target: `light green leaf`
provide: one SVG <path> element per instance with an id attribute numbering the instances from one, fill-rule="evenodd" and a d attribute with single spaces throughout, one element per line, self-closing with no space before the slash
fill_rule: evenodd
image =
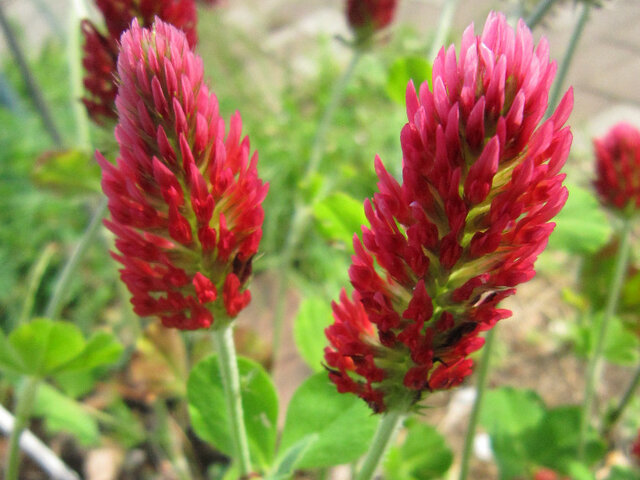
<path id="1" fill-rule="evenodd" d="M 402 445 L 391 447 L 384 464 L 385 478 L 389 480 L 424 480 L 441 478 L 451 466 L 453 459 L 453 455 L 444 438 L 432 426 L 410 420 L 407 424 L 407 435 Z"/>
<path id="2" fill-rule="evenodd" d="M 45 376 L 54 371 L 75 357 L 83 350 L 85 343 L 81 332 L 76 326 L 68 322 L 56 321 L 42 318 L 34 320 L 20 326 L 10 334 L 9 341 L 15 351 L 20 357 L 27 374 L 38 376 Z"/>
<path id="3" fill-rule="evenodd" d="M 97 422 L 92 415 L 87 412 L 81 404 L 66 396 L 46 383 L 41 383 L 38 388 L 33 412 L 34 416 L 41 416 L 45 419 L 47 429 L 56 432 L 65 432 L 70 433 L 84 445 L 95 445 L 99 443 L 99 431 Z"/>
<path id="4" fill-rule="evenodd" d="M 65 364 L 61 366 L 60 370 L 67 372 L 71 372 L 89 370 L 97 367 L 114 363 L 119 359 L 122 354 L 123 348 L 117 341 L 113 335 L 105 332 L 98 332 L 89 339 L 81 353 Z"/>
<path id="5" fill-rule="evenodd" d="M 320 297 L 309 297 L 304 299 L 297 314 L 294 325 L 294 335 L 295 343 L 300 354 L 306 362 L 314 371 L 318 372 L 323 370 L 322 363 L 324 356 L 324 349 L 329 343 L 323 331 L 332 323 L 332 315 L 329 302 Z"/>
<path id="6" fill-rule="evenodd" d="M 610 319 L 604 344 L 604 356 L 607 361 L 615 364 L 624 365 L 636 365 L 640 360 L 640 341 L 636 335 L 631 335 L 619 317 L 615 316 Z M 575 327 L 574 339 L 576 352 L 581 355 L 586 357 L 592 355 L 600 330 L 604 313 L 600 312 L 593 315 L 586 315 L 583 320 L 582 324 Z"/>
<path id="7" fill-rule="evenodd" d="M 606 244 L 611 236 L 612 230 L 604 212 L 595 196 L 588 190 L 575 185 L 567 184 L 569 191 L 569 197 L 564 207 L 554 220 L 556 226 L 549 240 L 549 247 L 574 253 L 582 254 L 595 252 Z"/>
<path id="8" fill-rule="evenodd" d="M 362 400 L 355 395 L 338 393 L 335 386 L 329 380 L 326 373 L 318 373 L 306 380 L 293 395 L 288 409 L 282 436 L 281 449 L 286 450 L 309 436 L 317 435 L 317 439 L 311 443 L 297 465 L 298 468 L 321 468 L 355 461 L 365 453 L 375 432 L 378 420 Z"/>
<path id="9" fill-rule="evenodd" d="M 91 153 L 78 150 L 64 150 L 45 153 L 38 158 L 32 173 L 33 180 L 37 185 L 42 186 L 66 193 L 89 193 L 100 192 L 100 169 Z"/>
<path id="10" fill-rule="evenodd" d="M 337 192 L 314 204 L 313 211 L 321 233 L 329 240 L 342 242 L 347 246 L 351 246 L 354 234 L 361 232 L 361 225 L 366 224 L 367 220 L 364 211 L 363 202 L 355 199 L 345 193 Z"/>
<path id="11" fill-rule="evenodd" d="M 238 361 L 244 418 L 253 463 L 263 469 L 270 465 L 273 459 L 275 447 L 278 406 L 277 394 L 269 376 L 261 366 L 250 359 L 239 357 Z M 225 454 L 232 455 L 233 447 L 218 357 L 214 355 L 199 362 L 192 370 L 187 383 L 187 394 L 192 425 L 197 434 Z"/>
<path id="12" fill-rule="evenodd" d="M 425 80 L 430 82 L 432 74 L 432 66 L 425 58 L 418 56 L 405 56 L 397 59 L 390 68 L 388 76 L 386 88 L 387 92 L 392 99 L 402 105 L 405 104 L 406 89 L 409 81 L 413 80 L 415 88 L 418 88 Z"/>
<path id="13" fill-rule="evenodd" d="M 285 480 L 290 479 L 298 462 L 308 449 L 311 444 L 317 440 L 318 436 L 317 434 L 312 434 L 304 437 L 299 441 L 288 448 L 285 452 L 280 455 L 281 459 L 278 461 L 277 466 L 271 474 L 267 476 L 267 480 Z"/>
<path id="14" fill-rule="evenodd" d="M 25 373 L 27 370 L 26 366 L 22 363 L 22 358 L 17 353 L 0 329 L 0 370 L 5 370 L 16 373 Z"/>

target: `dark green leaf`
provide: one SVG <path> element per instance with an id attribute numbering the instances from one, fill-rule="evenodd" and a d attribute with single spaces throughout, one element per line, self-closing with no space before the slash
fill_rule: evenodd
<path id="1" fill-rule="evenodd" d="M 309 436 L 317 435 L 317 439 L 311 443 L 297 466 L 301 468 L 319 468 L 353 462 L 365 453 L 374 434 L 378 420 L 362 400 L 354 395 L 338 393 L 335 386 L 328 379 L 326 373 L 318 373 L 306 380 L 294 394 L 289 405 L 282 437 L 281 448 L 286 450 Z"/>
<path id="2" fill-rule="evenodd" d="M 322 364 L 324 349 L 328 342 L 323 330 L 332 323 L 332 315 L 329 302 L 319 297 L 308 297 L 302 302 L 295 320 L 294 327 L 294 337 L 296 345 L 301 356 L 311 368 L 317 372 L 323 370 Z"/>
<path id="3" fill-rule="evenodd" d="M 273 459 L 275 446 L 278 406 L 277 394 L 270 378 L 261 365 L 251 360 L 240 357 L 238 361 L 245 424 L 252 458 L 255 465 L 265 468 L 269 466 Z M 199 362 L 192 370 L 187 383 L 187 393 L 192 424 L 197 434 L 225 454 L 232 455 L 233 449 L 226 403 L 217 355 L 213 355 Z"/>
<path id="4" fill-rule="evenodd" d="M 415 88 L 418 88 L 425 81 L 430 81 L 432 73 L 432 66 L 427 60 L 419 56 L 405 56 L 397 59 L 392 65 L 389 71 L 386 88 L 387 92 L 392 99 L 400 104 L 404 105 L 407 86 L 409 81 L 413 80 Z"/>

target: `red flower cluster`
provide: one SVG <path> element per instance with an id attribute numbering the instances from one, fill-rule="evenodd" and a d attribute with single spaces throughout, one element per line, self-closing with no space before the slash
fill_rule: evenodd
<path id="1" fill-rule="evenodd" d="M 640 464 L 640 430 L 638 430 L 637 438 L 636 439 L 632 445 L 631 450 L 631 454 L 634 458 L 635 461 L 639 464 Z"/>
<path id="2" fill-rule="evenodd" d="M 197 39 L 196 32 L 197 13 L 194 0 L 95 0 L 96 5 L 102 13 L 107 27 L 107 34 L 102 34 L 90 20 L 82 20 L 81 27 L 85 39 L 83 63 L 86 72 L 83 84 L 89 95 L 82 100 L 91 118 L 99 123 L 109 118 L 113 119 L 117 117 L 114 106 L 117 89 L 114 79 L 118 54 L 118 42 L 122 34 L 130 25 L 134 17 L 145 27 L 149 27 L 156 16 L 184 31 L 191 46 L 195 45 Z"/>
<path id="3" fill-rule="evenodd" d="M 388 174 L 379 158 L 375 161 L 379 192 L 363 206 L 372 228 L 363 228 L 362 240 L 354 237 L 355 253 L 349 275 L 355 290 L 351 301 L 345 292 L 333 306 L 335 323 L 325 331 L 331 345 L 324 354 L 331 378 L 340 392 L 353 392 L 363 398 L 377 412 L 421 398 L 422 392 L 449 388 L 459 384 L 471 371 L 472 361 L 466 357 L 484 344 L 478 334 L 512 313 L 496 307 L 499 301 L 515 292 L 514 287 L 534 277 L 534 261 L 545 246 L 554 225 L 548 221 L 564 206 L 567 196 L 560 171 L 569 152 L 572 136 L 568 127 L 563 127 L 573 106 L 572 92 L 568 91 L 555 113 L 539 126 L 547 106 L 548 93 L 557 66 L 549 61 L 549 46 L 544 38 L 535 49 L 531 33 L 521 20 L 515 33 L 502 14 L 490 13 L 481 36 L 475 36 L 472 25 L 464 33 L 459 59 L 453 46 L 440 50 L 433 67 L 433 93 L 425 81 L 417 96 L 412 83 L 407 90 L 407 123 L 402 131 L 403 171 L 401 185 Z"/>
<path id="4" fill-rule="evenodd" d="M 595 187 L 603 204 L 621 212 L 629 213 L 628 208 L 632 212 L 640 209 L 640 131 L 632 125 L 625 123 L 619 123 L 612 128 L 603 138 L 594 140 L 594 146 L 596 157 L 596 174 Z"/>
<path id="5" fill-rule="evenodd" d="M 360 38 L 366 38 L 375 32 L 384 28 L 392 22 L 395 12 L 397 6 L 398 0 L 347 0 L 346 9 L 347 18 L 349 25 L 357 34 Z"/>
<path id="6" fill-rule="evenodd" d="M 141 28 L 135 19 L 130 30 L 123 35 L 118 63 L 119 87 L 116 103 L 119 120 L 115 133 L 121 150 L 115 166 L 98 153 L 97 159 L 103 170 L 102 188 L 108 197 L 112 220 L 104 222 L 116 236 L 116 246 L 120 253 L 112 255 L 125 266 L 120 275 L 131 292 L 135 312 L 141 316 L 158 315 L 165 326 L 186 329 L 207 328 L 216 320 L 216 328 L 235 316 L 250 302 L 250 292 L 244 288 L 251 271 L 251 261 L 258 248 L 264 214 L 261 204 L 268 190 L 256 173 L 257 154 L 249 157 L 250 147 L 248 138 L 241 139 L 242 122 L 238 113 L 232 116 L 225 140 L 225 121 L 220 117 L 217 100 L 204 83 L 202 60 L 191 51 L 185 34 L 168 24 L 156 19 L 151 30 Z"/>

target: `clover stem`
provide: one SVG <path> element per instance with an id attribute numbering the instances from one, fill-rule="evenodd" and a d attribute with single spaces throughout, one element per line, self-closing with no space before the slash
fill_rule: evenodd
<path id="1" fill-rule="evenodd" d="M 249 448 L 244 418 L 238 368 L 232 329 L 230 325 L 214 332 L 214 339 L 218 355 L 221 375 L 225 396 L 230 425 L 231 435 L 234 447 L 234 460 L 238 462 L 239 476 L 243 479 L 252 471 Z"/>
<path id="2" fill-rule="evenodd" d="M 5 475 L 7 480 L 17 480 L 19 471 L 20 449 L 19 445 L 21 435 L 26 427 L 30 417 L 40 379 L 29 375 L 17 394 L 14 422 L 10 437 L 9 442 Z"/>
<path id="3" fill-rule="evenodd" d="M 470 461 L 477 424 L 487 382 L 490 361 L 495 335 L 495 327 L 487 332 L 483 349 L 483 353 L 479 363 L 475 397 L 469 421 L 465 439 L 461 461 L 459 480 L 466 480 L 469 471 Z"/>
<path id="4" fill-rule="evenodd" d="M 373 476 L 376 470 L 382 461 L 387 450 L 394 440 L 407 414 L 406 409 L 396 409 L 384 413 L 379 424 L 371 445 L 364 460 L 360 469 L 355 477 L 355 480 L 370 480 Z"/>
<path id="5" fill-rule="evenodd" d="M 617 258 L 603 318 L 597 333 L 595 346 L 588 363 L 579 436 L 578 453 L 578 460 L 584 460 L 586 440 L 595 392 L 602 367 L 602 356 L 604 349 L 607 332 L 612 319 L 616 311 L 627 269 L 630 251 L 630 241 L 632 229 L 632 218 L 626 218 L 621 233 L 622 236 Z"/>
<path id="6" fill-rule="evenodd" d="M 608 437 L 608 435 L 622 415 L 630 401 L 634 396 L 634 394 L 640 384 L 640 365 L 639 365 L 632 379 L 620 401 L 614 410 L 607 416 L 603 429 L 603 435 Z"/>

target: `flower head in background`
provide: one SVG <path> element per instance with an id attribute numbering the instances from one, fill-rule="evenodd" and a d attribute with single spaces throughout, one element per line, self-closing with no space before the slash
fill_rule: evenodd
<path id="1" fill-rule="evenodd" d="M 594 183 L 602 204 L 622 214 L 632 213 L 640 209 L 640 131 L 635 127 L 626 123 L 618 123 L 602 138 L 593 140 L 596 159 L 596 179 Z"/>
<path id="2" fill-rule="evenodd" d="M 82 100 L 90 116 L 95 122 L 100 123 L 107 119 L 117 119 L 114 103 L 118 87 L 115 83 L 116 65 L 119 50 L 118 43 L 122 34 L 130 25 L 133 18 L 137 19 L 143 27 L 149 27 L 156 16 L 184 31 L 189 43 L 193 47 L 197 41 L 196 30 L 197 13 L 194 0 L 95 0 L 96 5 L 103 15 L 107 31 L 104 35 L 91 21 L 84 19 L 80 25 L 85 39 L 83 61 L 85 72 L 84 84 L 87 94 Z"/>
<path id="3" fill-rule="evenodd" d="M 398 0 L 347 0 L 346 5 L 346 13 L 348 24 L 357 36 L 357 41 L 359 44 L 367 42 L 374 33 L 387 27 L 393 20 L 397 6 Z"/>
<path id="4" fill-rule="evenodd" d="M 120 148 L 116 166 L 97 153 L 97 159 L 103 170 L 102 188 L 108 197 L 112 220 L 104 222 L 116 236 L 115 244 L 120 253 L 112 255 L 124 266 L 120 276 L 131 292 L 135 312 L 142 316 L 159 316 L 166 327 L 192 329 L 223 326 L 249 303 L 250 295 L 245 285 L 251 272 L 251 262 L 258 249 L 264 213 L 261 204 L 268 190 L 257 174 L 257 154 L 250 156 L 249 138 L 241 138 L 242 123 L 239 114 L 233 115 L 225 139 L 225 121 L 220 117 L 217 99 L 204 84 L 202 60 L 191 51 L 186 35 L 169 24 L 156 20 L 151 29 L 142 28 L 135 19 L 130 29 L 122 37 L 118 66 L 119 86 L 116 104 L 119 120 L 115 132 Z"/>
<path id="5" fill-rule="evenodd" d="M 407 123 L 402 131 L 403 168 L 401 185 L 388 173 L 378 157 L 375 163 L 379 191 L 364 205 L 370 228 L 363 227 L 362 239 L 354 238 L 355 255 L 349 272 L 354 291 L 351 299 L 343 290 L 339 302 L 333 305 L 335 323 L 325 331 L 330 342 L 324 354 L 330 377 L 340 392 L 353 392 L 361 397 L 377 412 L 419 401 L 423 392 L 455 387 L 471 372 L 472 362 L 467 356 L 482 346 L 484 340 L 477 335 L 512 313 L 496 307 L 499 302 L 516 291 L 513 287 L 534 277 L 534 263 L 555 225 L 549 221 L 563 206 L 568 195 L 560 171 L 568 155 L 572 139 L 570 129 L 564 126 L 573 106 L 572 92 L 568 91 L 554 114 L 541 124 L 556 66 L 549 58 L 549 46 L 544 38 L 536 48 L 530 31 L 521 20 L 514 32 L 502 14 L 491 13 L 479 37 L 471 25 L 464 33 L 459 57 L 453 47 L 440 50 L 433 67 L 432 92 L 426 82 L 422 84 L 417 95 L 412 83 L 407 90 Z"/>
<path id="6" fill-rule="evenodd" d="M 635 440 L 631 447 L 631 454 L 634 459 L 639 466 L 640 464 L 640 429 L 639 429 Z"/>

